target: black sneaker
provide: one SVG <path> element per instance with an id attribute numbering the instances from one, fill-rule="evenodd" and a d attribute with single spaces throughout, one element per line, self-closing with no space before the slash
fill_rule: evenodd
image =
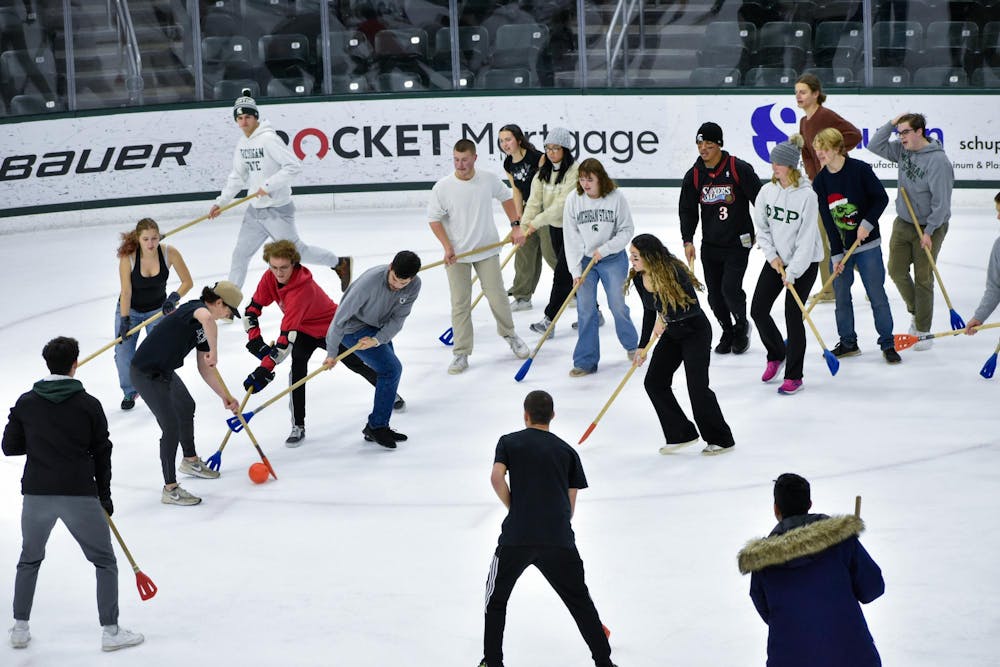
<path id="1" fill-rule="evenodd" d="M 750 340 L 751 326 L 748 320 L 744 320 L 742 324 L 737 323 L 732 341 L 731 350 L 733 354 L 742 354 L 747 351 L 750 345 Z"/>
<path id="2" fill-rule="evenodd" d="M 733 342 L 735 335 L 735 327 L 725 327 L 722 334 L 719 342 L 714 349 L 715 352 L 719 354 L 728 354 L 732 352 Z"/>
<path id="3" fill-rule="evenodd" d="M 841 341 L 835 347 L 832 351 L 833 355 L 838 358 L 858 356 L 861 352 L 857 344 L 846 344 Z"/>
<path id="4" fill-rule="evenodd" d="M 133 409 L 135 405 L 135 399 L 138 394 L 132 394 L 130 395 L 125 395 L 120 405 L 120 408 L 125 411 Z"/>
<path id="5" fill-rule="evenodd" d="M 393 410 L 397 412 L 401 412 L 405 411 L 406 407 L 406 402 L 401 396 L 397 394 L 395 400 L 393 404 Z"/>
<path id="6" fill-rule="evenodd" d="M 897 364 L 902 362 L 901 357 L 894 348 L 888 348 L 882 351 L 885 361 L 890 364 Z"/>
<path id="7" fill-rule="evenodd" d="M 363 431 L 364 439 L 369 442 L 373 441 L 386 448 L 393 449 L 397 447 L 396 442 L 407 440 L 407 436 L 394 431 L 388 427 L 382 427 L 374 428 L 367 424 Z"/>

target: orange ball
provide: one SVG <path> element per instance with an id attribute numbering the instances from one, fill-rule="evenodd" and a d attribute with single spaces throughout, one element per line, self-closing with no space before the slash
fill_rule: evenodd
<path id="1" fill-rule="evenodd" d="M 266 482 L 269 476 L 269 472 L 267 466 L 260 462 L 258 462 L 251 465 L 248 470 L 248 474 L 251 480 L 256 484 L 262 484 Z"/>

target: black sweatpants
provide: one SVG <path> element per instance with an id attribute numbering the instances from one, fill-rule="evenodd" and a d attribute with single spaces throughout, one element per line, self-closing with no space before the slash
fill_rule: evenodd
<path id="1" fill-rule="evenodd" d="M 176 455 L 178 444 L 182 449 L 184 457 L 197 457 L 194 441 L 194 425 L 195 403 L 183 382 L 173 371 L 149 373 L 136 369 L 133 365 L 130 369 L 130 379 L 141 397 L 155 417 L 161 430 L 160 445 L 160 455 L 162 471 L 165 485 L 176 483 Z"/>
<path id="2" fill-rule="evenodd" d="M 299 331 L 292 346 L 291 357 L 290 384 L 293 384 L 308 374 L 307 364 L 314 351 L 318 348 L 326 349 L 326 339 L 313 337 Z M 306 400 L 305 383 L 291 392 L 291 402 L 294 425 L 305 426 L 305 404 Z M 342 362 L 347 368 L 360 375 L 374 387 L 376 383 L 376 373 L 353 353 L 344 358 Z M 345 346 L 339 345 L 338 355 L 346 351 Z"/>
<path id="3" fill-rule="evenodd" d="M 563 229 L 558 227 L 550 227 L 549 230 L 552 246 L 557 258 L 549 300 L 543 312 L 550 320 L 554 318 L 559 309 L 566 300 L 572 290 L 573 281 L 572 276 L 569 272 L 564 248 Z"/>
<path id="4" fill-rule="evenodd" d="M 747 316 L 746 297 L 742 284 L 748 263 L 749 249 L 741 247 L 723 248 L 702 244 L 701 255 L 709 306 L 724 331 L 730 329 L 736 324 L 745 321 Z"/>
<path id="5" fill-rule="evenodd" d="M 486 587 L 484 654 L 487 667 L 503 667 L 502 646 L 507 603 L 516 581 L 529 565 L 535 565 L 567 606 L 591 652 L 596 667 L 614 667 L 610 657 L 611 649 L 598 614 L 585 583 L 583 564 L 576 547 L 534 546 L 498 546 L 492 561 Z"/>
<path id="6" fill-rule="evenodd" d="M 708 443 L 729 446 L 735 444 L 730 428 L 724 418 L 715 395 L 709 386 L 709 371 L 712 331 L 707 317 L 700 315 L 678 322 L 670 323 L 653 349 L 645 377 L 644 386 L 660 422 L 667 444 L 687 442 L 699 436 Z M 674 374 L 683 362 L 695 424 L 687 418 L 675 397 L 671 387 Z"/>
<path id="7" fill-rule="evenodd" d="M 768 361 L 785 361 L 784 379 L 802 380 L 806 340 L 803 313 L 791 294 L 786 293 L 784 308 L 787 333 L 787 347 L 782 335 L 771 316 L 771 308 L 785 287 L 780 275 L 770 264 L 765 264 L 762 268 L 755 290 L 751 306 L 751 314 L 762 342 L 766 349 Z M 816 279 L 818 270 L 818 262 L 813 262 L 803 274 L 795 280 L 793 287 L 804 304 L 807 300 L 811 289 Z"/>

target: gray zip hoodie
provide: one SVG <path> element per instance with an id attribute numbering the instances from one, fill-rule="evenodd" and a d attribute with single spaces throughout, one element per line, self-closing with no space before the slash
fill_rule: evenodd
<path id="1" fill-rule="evenodd" d="M 940 142 L 932 137 L 927 146 L 917 151 L 906 151 L 899 142 L 889 142 L 894 128 L 890 121 L 878 129 L 868 144 L 868 149 L 877 155 L 898 164 L 898 184 L 905 188 L 919 223 L 926 233 L 931 234 L 950 219 L 951 198 L 954 181 L 953 167 Z M 896 212 L 898 217 L 912 224 L 912 219 L 901 194 L 897 193 Z"/>

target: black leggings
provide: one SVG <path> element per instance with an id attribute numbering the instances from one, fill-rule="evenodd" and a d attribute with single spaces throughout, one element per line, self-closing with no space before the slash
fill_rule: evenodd
<path id="1" fill-rule="evenodd" d="M 566 300 L 572 290 L 573 279 L 568 270 L 564 247 L 563 232 L 562 228 L 556 227 L 550 227 L 550 237 L 553 249 L 557 256 L 557 262 L 555 267 L 552 286 L 548 303 L 543 312 L 550 320 L 554 318 L 559 309 Z"/>
<path id="2" fill-rule="evenodd" d="M 768 361 L 786 361 L 784 379 L 802 380 L 806 340 L 803 313 L 791 294 L 786 293 L 784 306 L 787 335 L 787 347 L 780 331 L 771 316 L 771 308 L 784 288 L 780 274 L 769 264 L 765 264 L 762 268 L 753 297 L 751 308 L 751 314 L 762 342 L 766 348 Z M 807 300 L 811 289 L 816 279 L 818 270 L 818 262 L 814 262 L 794 283 L 793 287 L 804 304 Z"/>
<path id="3" fill-rule="evenodd" d="M 308 374 L 307 364 L 314 351 L 318 348 L 326 349 L 326 338 L 317 338 L 298 332 L 292 347 L 291 360 L 290 384 L 293 384 Z M 305 418 L 305 404 L 306 398 L 305 383 L 291 392 L 291 401 L 294 425 L 304 426 Z M 342 361 L 347 368 L 360 375 L 374 387 L 376 383 L 376 373 L 353 353 L 346 356 Z M 347 348 L 340 344 L 338 354 L 345 352 Z"/>
<path id="4" fill-rule="evenodd" d="M 645 377 L 644 386 L 658 417 L 667 444 L 676 444 L 691 441 L 699 436 L 709 444 L 728 446 L 735 444 L 730 428 L 724 418 L 715 395 L 709 386 L 709 370 L 712 330 L 707 317 L 701 315 L 679 322 L 670 323 L 653 349 Z M 688 392 L 695 422 L 690 421 L 677 401 L 671 387 L 674 374 L 682 363 L 684 367 Z"/>

